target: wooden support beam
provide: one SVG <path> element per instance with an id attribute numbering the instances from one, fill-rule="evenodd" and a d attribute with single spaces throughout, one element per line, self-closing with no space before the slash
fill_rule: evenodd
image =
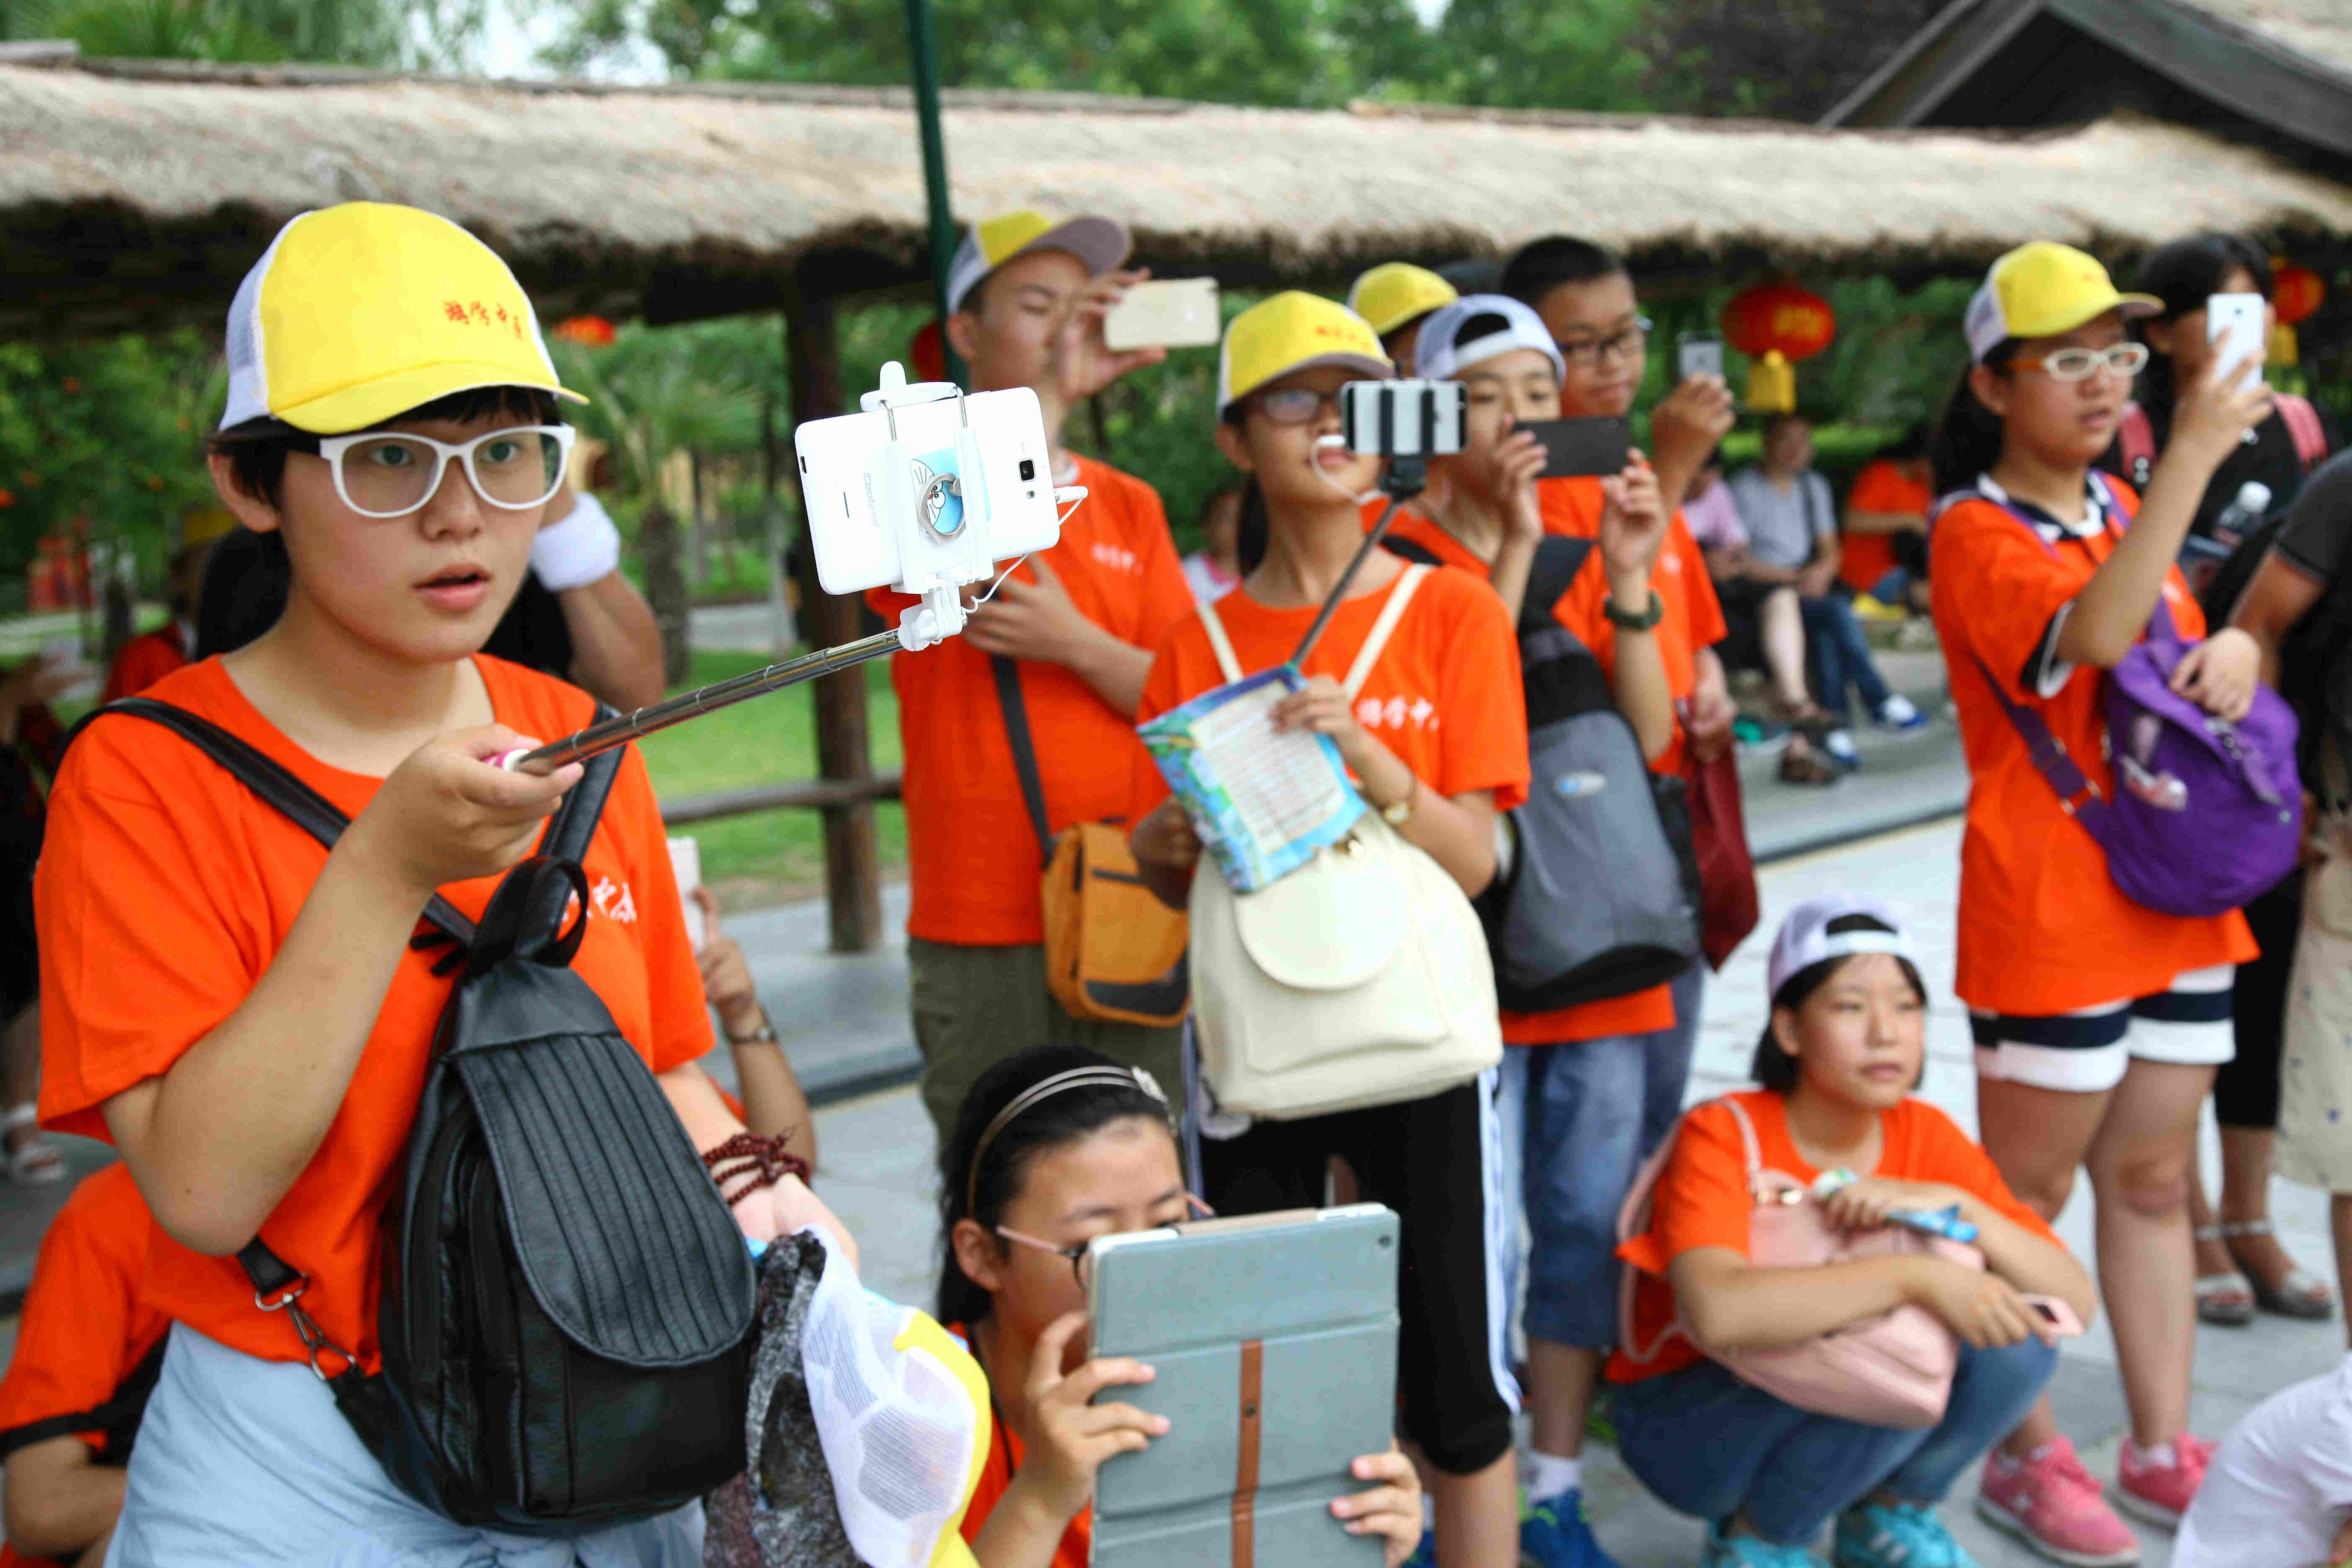
<path id="1" fill-rule="evenodd" d="M 822 807 L 831 950 L 845 953 L 872 951 L 883 939 L 876 813 L 870 800 L 854 800 Z M 843 411 L 833 294 L 799 274 L 787 292 L 783 327 L 793 417 L 797 422 L 826 417 Z M 821 679 L 813 685 L 820 779 L 864 783 L 872 779 L 865 668 Z M 824 594 L 816 577 L 814 552 L 805 541 L 797 554 L 803 635 L 813 647 L 834 647 L 863 636 L 859 601 Z"/>

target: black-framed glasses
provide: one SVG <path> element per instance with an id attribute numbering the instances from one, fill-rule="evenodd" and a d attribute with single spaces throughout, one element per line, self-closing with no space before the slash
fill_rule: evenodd
<path id="1" fill-rule="evenodd" d="M 1004 1239 L 1037 1250 L 1051 1253 L 1066 1259 L 1082 1291 L 1091 1289 L 1090 1237 L 1087 1241 L 1066 1247 L 1057 1245 L 999 1224 L 993 1232 Z M 1202 1200 L 1188 1192 L 1183 1196 L 1195 1217 L 1214 1217 L 1214 1210 Z"/>
<path id="2" fill-rule="evenodd" d="M 1339 410 L 1340 395 L 1338 391 L 1323 392 L 1311 387 L 1293 386 L 1275 389 L 1257 395 L 1254 400 L 1255 407 L 1273 424 L 1287 426 L 1302 426 L 1314 421 L 1327 405 L 1335 412 Z"/>
<path id="3" fill-rule="evenodd" d="M 1624 357 L 1638 359 L 1644 355 L 1648 337 L 1654 325 L 1649 318 L 1637 317 L 1631 322 L 1605 336 L 1571 340 L 1554 340 L 1566 363 L 1580 368 L 1591 368 L 1605 360 Z"/>

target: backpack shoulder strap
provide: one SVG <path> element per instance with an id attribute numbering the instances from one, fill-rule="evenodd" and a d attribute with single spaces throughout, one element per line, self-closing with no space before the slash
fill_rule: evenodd
<path id="1" fill-rule="evenodd" d="M 2307 475 L 2318 467 L 2328 456 L 2325 428 L 2315 406 L 2307 398 L 2293 394 L 2281 393 L 2274 396 L 2274 406 L 2290 435 L 2301 467 Z"/>
<path id="2" fill-rule="evenodd" d="M 1391 535 L 1383 539 L 1381 547 L 1410 563 L 1435 566 L 1443 563 L 1440 557 L 1427 546 L 1413 540 L 1399 538 Z"/>
<path id="3" fill-rule="evenodd" d="M 142 718 L 171 730 L 202 752 L 260 798 L 330 849 L 338 842 L 350 819 L 292 773 L 242 739 L 185 709 L 148 698 L 131 696 L 95 710 L 77 724 L 68 742 L 100 717 L 116 714 Z M 427 902 L 425 918 L 463 945 L 474 940 L 474 923 L 436 894 Z"/>
<path id="4" fill-rule="evenodd" d="M 993 680 L 1017 776 L 1034 831 L 1038 840 L 1042 858 L 1050 859 L 1053 841 L 1044 795 L 1041 771 L 1027 718 L 1018 667 L 1014 659 L 1000 655 L 990 658 Z"/>
<path id="5" fill-rule="evenodd" d="M 565 796 L 541 839 L 541 853 L 576 864 L 583 858 L 593 837 L 627 748 L 617 747 L 587 759 L 582 778 Z M 599 702 L 590 721 L 600 722 L 618 716 L 617 711 Z"/>
<path id="6" fill-rule="evenodd" d="M 1409 566 L 1395 585 L 1341 684 L 1350 700 L 1357 696 L 1419 588 L 1435 569 L 1423 563 Z"/>
<path id="7" fill-rule="evenodd" d="M 2135 401 L 2126 403 L 2119 416 L 2116 438 L 2119 456 L 2123 465 L 2137 485 L 2145 485 L 2157 457 L 2152 422 L 2144 408 Z"/>
<path id="8" fill-rule="evenodd" d="M 1518 628 L 1521 633 L 1555 626 L 1555 608 L 1594 551 L 1595 540 L 1548 534 L 1538 545 L 1522 602 Z"/>
<path id="9" fill-rule="evenodd" d="M 1213 603 L 1204 602 L 1195 607 L 1223 675 L 1229 683 L 1244 679 L 1244 674 L 1228 635 Z"/>

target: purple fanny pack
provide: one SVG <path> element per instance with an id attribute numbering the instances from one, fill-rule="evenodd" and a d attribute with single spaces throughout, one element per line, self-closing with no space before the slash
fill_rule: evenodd
<path id="1" fill-rule="evenodd" d="M 2014 701 L 1988 668 L 1986 680 L 2063 805 L 2100 845 L 2116 885 L 2133 901 L 2163 913 L 2201 918 L 2242 908 L 2282 880 L 2296 865 L 2302 833 L 2302 791 L 2296 765 L 2298 722 L 2289 704 L 2268 686 L 2257 685 L 2252 711 L 2234 724 L 2209 714 L 2168 686 L 2175 668 L 2189 649 L 2161 596 L 2146 636 L 2107 676 L 2105 745 L 2114 775 L 2113 795 L 2103 794 L 2068 753 L 2034 707 Z"/>

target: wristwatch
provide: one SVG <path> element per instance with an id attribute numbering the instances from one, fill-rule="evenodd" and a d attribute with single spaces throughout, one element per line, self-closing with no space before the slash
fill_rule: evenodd
<path id="1" fill-rule="evenodd" d="M 1646 631 L 1659 624 L 1664 614 L 1662 597 L 1654 589 L 1649 595 L 1646 608 L 1638 614 L 1621 609 L 1612 597 L 1604 596 L 1602 607 L 1604 616 L 1612 625 L 1627 630 Z"/>
<path id="2" fill-rule="evenodd" d="M 726 1034 L 730 1047 L 762 1044 L 778 1044 L 778 1037 L 763 1009 L 757 1028 L 745 1035 Z"/>
<path id="3" fill-rule="evenodd" d="M 1380 808 L 1381 816 L 1392 827 L 1401 828 L 1412 818 L 1421 783 L 1416 775 L 1409 775 L 1412 781 L 1405 796 L 1394 803 Z"/>

